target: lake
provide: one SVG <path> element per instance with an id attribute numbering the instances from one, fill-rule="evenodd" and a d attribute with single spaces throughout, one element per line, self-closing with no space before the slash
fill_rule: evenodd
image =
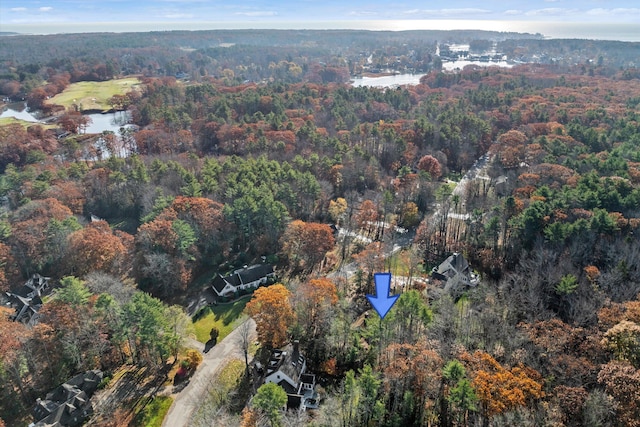
<path id="1" fill-rule="evenodd" d="M 131 119 L 130 112 L 116 112 L 103 114 L 99 113 L 84 115 L 91 119 L 91 123 L 87 126 L 86 133 L 101 133 L 104 131 L 111 131 L 118 133 L 121 127 L 126 126 Z M 25 121 L 35 123 L 45 123 L 38 118 L 37 113 L 29 112 L 24 103 L 14 103 L 8 105 L 0 115 L 0 118 L 11 117 Z"/>
<path id="2" fill-rule="evenodd" d="M 357 87 L 365 86 L 383 88 L 393 88 L 405 85 L 418 85 L 422 77 L 427 74 L 399 74 L 387 76 L 354 78 L 351 81 L 352 86 Z M 483 67 L 494 66 L 509 68 L 514 65 L 504 60 L 498 61 L 486 61 L 460 59 L 452 61 L 442 61 L 442 70 L 452 72 L 461 70 L 468 65 L 475 65 Z"/>
<path id="3" fill-rule="evenodd" d="M 0 115 L 0 118 L 10 118 L 12 117 L 24 121 L 36 123 L 41 121 L 32 113 L 28 111 L 24 103 L 13 103 L 6 106 L 8 107 L 4 109 Z"/>

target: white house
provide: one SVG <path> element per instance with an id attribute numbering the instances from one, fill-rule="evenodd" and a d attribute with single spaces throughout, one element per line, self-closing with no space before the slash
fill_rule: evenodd
<path id="1" fill-rule="evenodd" d="M 273 266 L 269 264 L 256 264 L 234 271 L 232 275 L 224 276 L 217 274 L 212 280 L 211 287 L 218 296 L 223 297 L 233 296 L 237 291 L 244 290 L 252 290 L 263 284 L 266 284 L 270 278 L 274 278 L 275 274 Z"/>
<path id="2" fill-rule="evenodd" d="M 318 407 L 318 397 L 315 391 L 315 375 L 306 372 L 306 360 L 299 350 L 299 345 L 298 341 L 294 341 L 292 345 L 284 349 L 274 350 L 266 367 L 266 375 L 263 383 L 271 382 L 280 386 L 287 392 L 288 400 L 287 407 L 298 410 L 315 409 Z"/>

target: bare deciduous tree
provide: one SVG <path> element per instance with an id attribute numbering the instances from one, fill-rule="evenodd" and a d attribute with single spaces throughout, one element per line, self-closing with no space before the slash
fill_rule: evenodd
<path id="1" fill-rule="evenodd" d="M 238 333 L 237 342 L 244 357 L 247 374 L 249 373 L 249 349 L 252 341 L 255 339 L 253 331 L 253 326 L 254 322 L 252 319 L 248 319 L 238 327 Z"/>

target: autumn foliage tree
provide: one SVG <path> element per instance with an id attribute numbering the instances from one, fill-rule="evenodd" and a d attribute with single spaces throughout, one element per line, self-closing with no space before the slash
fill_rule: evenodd
<path id="1" fill-rule="evenodd" d="M 502 165 L 506 168 L 513 168 L 518 166 L 518 164 L 524 160 L 524 154 L 525 144 L 528 140 L 526 135 L 523 132 L 515 130 L 510 130 L 499 137 L 498 142 L 500 149 L 499 158 Z"/>
<path id="2" fill-rule="evenodd" d="M 319 278 L 315 279 L 311 279 L 301 285 L 296 291 L 298 320 L 304 323 L 305 327 L 305 331 L 309 332 L 313 336 L 317 335 L 318 331 L 322 324 L 323 318 L 329 308 L 338 302 L 338 297 L 335 284 L 330 280 L 326 278 Z"/>
<path id="3" fill-rule="evenodd" d="M 98 221 L 91 223 L 84 228 L 73 233 L 69 237 L 69 255 L 70 269 L 75 270 L 75 274 L 82 276 L 92 271 L 100 271 L 116 273 L 120 267 L 126 265 L 127 257 L 127 248 L 119 236 L 116 235 L 105 221 Z"/>
<path id="4" fill-rule="evenodd" d="M 442 168 L 439 161 L 434 157 L 430 155 L 426 155 L 421 157 L 418 163 L 418 169 L 428 173 L 432 180 L 438 180 L 442 174 Z"/>
<path id="5" fill-rule="evenodd" d="M 332 230 L 328 225 L 324 224 L 295 220 L 287 227 L 282 238 L 282 251 L 290 262 L 293 269 L 300 269 L 304 271 L 311 271 L 324 257 L 327 252 L 334 248 L 335 240 Z"/>
<path id="6" fill-rule="evenodd" d="M 83 213 L 85 198 L 81 187 L 75 181 L 61 181 L 52 186 L 46 191 L 45 196 L 56 199 L 61 203 L 69 208 L 74 214 L 78 215 Z"/>
<path id="7" fill-rule="evenodd" d="M 490 418 L 517 408 L 531 404 L 532 402 L 545 396 L 540 374 L 534 370 L 525 366 L 517 366 L 509 369 L 503 366 L 487 353 L 479 350 L 470 355 L 465 355 L 464 360 L 470 365 L 472 372 L 472 385 L 480 402 L 483 416 Z"/>
<path id="8" fill-rule="evenodd" d="M 24 348 L 24 343 L 28 335 L 27 329 L 24 325 L 11 321 L 9 317 L 13 311 L 5 307 L 0 307 L 0 391 L 3 403 L 2 407 L 3 411 L 15 413 L 22 409 L 21 405 L 23 405 L 30 399 L 26 373 L 23 368 L 25 359 Z M 3 417 L 8 418 L 9 413 L 2 413 Z M 16 395 L 21 398 L 16 399 Z"/>
<path id="9" fill-rule="evenodd" d="M 67 236 L 81 227 L 73 215 L 71 210 L 55 199 L 48 198 L 41 200 L 36 200 L 29 202 L 13 213 L 12 219 L 12 233 L 9 240 L 15 255 L 24 273 L 30 274 L 41 271 L 45 271 L 64 257 L 67 249 Z"/>
<path id="10" fill-rule="evenodd" d="M 378 209 L 376 205 L 370 200 L 364 200 L 360 205 L 354 217 L 355 223 L 357 227 L 361 230 L 369 237 L 371 236 L 373 231 L 376 230 L 379 217 Z"/>
<path id="11" fill-rule="evenodd" d="M 271 286 L 258 288 L 254 293 L 253 297 L 245 307 L 245 312 L 255 320 L 258 337 L 258 340 L 264 345 L 270 348 L 277 348 L 287 343 L 288 329 L 296 318 L 290 301 L 291 293 L 283 284 L 276 284 Z"/>
<path id="12" fill-rule="evenodd" d="M 626 320 L 623 320 L 611 328 L 604 334 L 603 344 L 614 353 L 617 359 L 625 361 L 640 369 L 640 324 Z"/>
<path id="13" fill-rule="evenodd" d="M 196 238 L 195 245 L 198 250 L 193 256 L 199 257 L 205 261 L 209 258 L 220 260 L 225 252 L 227 244 L 223 238 L 225 231 L 229 229 L 230 225 L 224 217 L 222 204 L 208 198 L 200 197 L 195 197 L 177 196 L 170 205 L 166 208 L 158 215 L 157 219 L 173 221 L 178 220 L 183 221 L 190 226 L 193 231 Z"/>
<path id="14" fill-rule="evenodd" d="M 0 243 L 0 292 L 9 290 L 12 284 L 20 283 L 19 282 L 21 278 L 19 272 L 16 261 L 11 252 L 11 248 L 7 245 L 3 243 Z"/>
<path id="15" fill-rule="evenodd" d="M 136 264 L 136 275 L 143 285 L 157 294 L 163 296 L 171 295 L 177 290 L 184 290 L 191 279 L 192 269 L 192 263 L 195 259 L 197 252 L 195 244 L 197 240 L 193 227 L 188 223 L 180 219 L 164 219 L 159 217 L 141 226 L 136 237 L 136 251 L 138 260 Z"/>
<path id="16" fill-rule="evenodd" d="M 415 344 L 393 344 L 386 347 L 382 353 L 380 364 L 380 369 L 383 374 L 383 383 L 388 413 L 395 417 L 395 421 L 405 423 L 405 425 L 428 425 L 436 419 L 437 405 L 437 399 L 440 391 L 442 374 L 441 372 L 442 360 L 435 351 L 423 348 L 425 343 Z"/>
<path id="17" fill-rule="evenodd" d="M 10 163 L 19 166 L 25 165 L 30 157 L 30 153 L 39 152 L 47 154 L 53 153 L 58 147 L 57 140 L 51 133 L 42 131 L 42 126 L 32 126 L 28 130 L 18 124 L 8 124 L 10 125 L 0 126 L 0 170 L 4 170 Z"/>
<path id="18" fill-rule="evenodd" d="M 627 363 L 623 362 L 615 361 L 604 365 L 598 375 L 598 382 L 604 385 L 607 393 L 614 398 L 617 403 L 617 411 L 619 419 L 624 426 L 631 427 L 636 427 L 640 426 L 640 371 Z"/>

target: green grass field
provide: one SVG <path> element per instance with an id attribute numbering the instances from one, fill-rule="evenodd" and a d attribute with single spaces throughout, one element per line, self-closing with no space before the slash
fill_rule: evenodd
<path id="1" fill-rule="evenodd" d="M 205 343 L 210 339 L 210 332 L 213 327 L 217 327 L 220 333 L 218 339 L 218 343 L 223 339 L 241 323 L 247 318 L 243 313 L 244 308 L 251 296 L 247 296 L 233 303 L 223 304 L 211 307 L 206 307 L 201 310 L 205 311 L 198 316 L 198 320 L 194 321 L 195 334 L 198 341 Z"/>
<path id="2" fill-rule="evenodd" d="M 4 126 L 12 124 L 18 124 L 24 127 L 24 129 L 37 124 L 39 123 L 30 122 L 14 118 L 15 117 L 3 117 L 5 118 L 0 118 L 0 126 Z M 50 124 L 39 124 L 45 128 L 54 128 L 57 126 Z"/>
<path id="3" fill-rule="evenodd" d="M 109 111 L 111 107 L 108 102 L 109 98 L 117 94 L 124 95 L 140 85 L 138 78 L 124 78 L 100 82 L 80 82 L 71 84 L 61 93 L 47 101 L 48 104 L 60 105 L 68 108 L 75 104 L 81 107 L 82 110 L 96 110 Z"/>
<path id="4" fill-rule="evenodd" d="M 386 260 L 386 265 L 391 267 L 391 273 L 395 276 L 408 276 L 410 270 L 409 257 L 407 249 L 394 253 L 391 257 Z M 413 268 L 416 270 L 412 272 L 414 276 L 419 276 L 423 274 L 423 265 L 418 266 Z"/>
<path id="5" fill-rule="evenodd" d="M 406 258 L 402 256 L 402 252 L 395 252 L 391 257 L 386 260 L 387 265 L 391 265 L 391 273 L 395 276 L 407 276 L 409 271 L 409 266 L 406 261 Z"/>
<path id="6" fill-rule="evenodd" d="M 173 402 L 173 398 L 166 396 L 156 396 L 138 412 L 130 425 L 136 427 L 160 427 Z"/>
<path id="7" fill-rule="evenodd" d="M 222 387 L 226 394 L 230 393 L 237 385 L 244 372 L 245 368 L 245 364 L 242 360 L 238 359 L 233 359 L 228 362 L 220 372 L 216 379 L 218 384 Z"/>

